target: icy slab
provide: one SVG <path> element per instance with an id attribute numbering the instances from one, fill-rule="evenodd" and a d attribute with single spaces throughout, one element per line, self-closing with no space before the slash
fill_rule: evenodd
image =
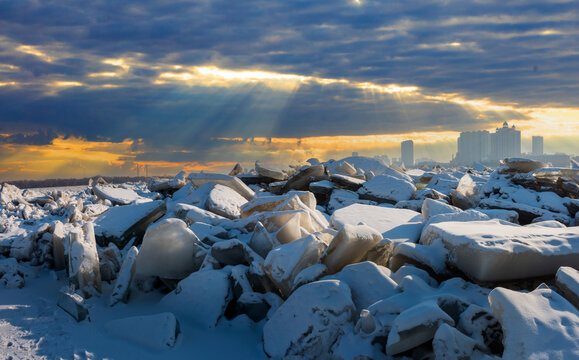
<path id="1" fill-rule="evenodd" d="M 426 198 L 422 205 L 422 217 L 424 222 L 428 221 L 431 217 L 442 214 L 455 213 L 461 213 L 462 211 L 461 209 L 455 206 L 450 205 L 442 201 Z"/>
<path id="2" fill-rule="evenodd" d="M 88 309 L 82 296 L 73 292 L 70 292 L 67 288 L 63 288 L 58 292 L 57 306 L 62 309 L 70 315 L 78 322 L 82 321 L 88 317 L 89 313 Z"/>
<path id="3" fill-rule="evenodd" d="M 284 297 L 289 296 L 293 287 L 295 277 L 303 270 L 319 262 L 320 257 L 322 253 L 326 248 L 326 244 L 318 239 L 313 234 L 286 244 L 281 245 L 270 251 L 265 260 L 263 267 L 266 273 L 273 283 L 277 286 Z"/>
<path id="4" fill-rule="evenodd" d="M 556 284 L 558 289 L 560 290 L 567 300 L 571 302 L 575 307 L 579 309 L 579 271 L 575 269 L 570 267 L 565 266 L 560 268 L 559 268 L 556 274 Z"/>
<path id="5" fill-rule="evenodd" d="M 370 180 L 364 183 L 362 187 L 358 191 L 358 192 L 362 198 L 374 201 L 394 203 L 404 200 L 409 200 L 413 195 L 416 190 L 416 188 L 412 182 L 389 175 L 377 175 Z"/>
<path id="6" fill-rule="evenodd" d="M 128 205 L 133 203 L 142 202 L 147 202 L 152 200 L 140 196 L 133 190 L 124 188 L 106 185 L 97 185 L 92 187 L 92 190 L 96 196 L 103 200 L 107 200 L 111 201 L 115 205 Z"/>
<path id="7" fill-rule="evenodd" d="M 324 175 L 325 168 L 322 164 L 303 168 L 295 174 L 289 178 L 282 188 L 282 192 L 286 192 L 290 190 L 307 190 L 312 180 L 316 178 Z"/>
<path id="8" fill-rule="evenodd" d="M 218 184 L 217 183 L 209 193 L 206 203 L 206 209 L 225 218 L 234 219 L 240 217 L 240 207 L 248 201 L 245 198 L 229 187 Z"/>
<path id="9" fill-rule="evenodd" d="M 198 207 L 193 205 L 181 204 L 177 204 L 174 211 L 176 216 L 181 219 L 183 214 L 185 214 L 184 218 L 190 223 L 202 222 L 208 224 L 215 226 L 219 225 L 226 218 L 222 216 L 212 212 Z"/>
<path id="10" fill-rule="evenodd" d="M 331 226 L 337 229 L 341 229 L 346 224 L 356 225 L 363 223 L 371 227 L 381 233 L 383 237 L 396 241 L 406 241 L 417 242 L 420 236 L 422 229 L 422 218 L 421 214 L 412 210 L 391 208 L 369 205 L 359 204 L 355 204 L 336 210 L 331 217 Z"/>
<path id="11" fill-rule="evenodd" d="M 208 269 L 195 272 L 179 282 L 175 290 L 168 294 L 161 300 L 160 305 L 165 308 L 175 312 L 176 314 L 195 322 L 205 327 L 211 328 L 215 327 L 218 321 L 222 316 L 231 298 L 230 271 L 229 269 L 213 270 Z"/>
<path id="12" fill-rule="evenodd" d="M 22 195 L 22 191 L 17 187 L 13 185 L 6 183 L 2 183 L 0 190 L 0 205 L 5 206 L 10 203 L 16 202 L 21 203 L 26 203 Z"/>
<path id="13" fill-rule="evenodd" d="M 478 344 L 483 344 L 488 351 L 494 354 L 500 355 L 504 352 L 503 340 L 504 336 L 500 322 L 492 313 L 490 309 L 486 309 L 474 304 L 472 304 L 460 314 L 459 321 L 457 328 L 462 332 L 478 342 Z"/>
<path id="14" fill-rule="evenodd" d="M 543 285 L 529 293 L 518 292 L 498 287 L 489 294 L 489 299 L 493 312 L 500 320 L 504 333 L 504 348 L 503 359 L 579 359 L 579 311 L 565 299 L 554 291 Z"/>
<path id="15" fill-rule="evenodd" d="M 262 261 L 264 260 L 246 244 L 237 239 L 231 239 L 218 242 L 213 245 L 211 249 L 211 256 L 221 263 L 227 265 L 234 265 L 243 264 L 248 265 L 255 261 Z"/>
<path id="16" fill-rule="evenodd" d="M 510 171 L 521 173 L 527 173 L 538 169 L 547 167 L 547 164 L 542 162 L 523 158 L 505 158 L 502 162 L 505 167 Z"/>
<path id="17" fill-rule="evenodd" d="M 323 278 L 323 280 L 329 280 L 334 279 L 346 283 L 350 288 L 352 295 L 352 299 L 356 307 L 358 313 L 379 300 L 390 297 L 400 291 L 396 282 L 390 277 L 392 273 L 388 268 L 377 265 L 371 262 L 360 262 L 362 263 L 352 264 L 345 267 L 339 272 L 333 275 Z"/>
<path id="18" fill-rule="evenodd" d="M 244 218 L 248 217 L 254 213 L 272 211 L 282 203 L 294 196 L 298 196 L 301 201 L 312 210 L 315 210 L 316 206 L 316 200 L 314 194 L 308 191 L 291 191 L 283 195 L 277 196 L 257 196 L 252 200 L 247 202 L 240 207 L 241 213 L 241 217 Z"/>
<path id="19" fill-rule="evenodd" d="M 277 359 L 287 358 L 316 359 L 328 357 L 331 346 L 342 332 L 342 328 L 352 320 L 355 310 L 350 291 L 347 285 L 336 280 L 326 280 L 307 284 L 297 289 L 279 308 L 264 325 L 263 336 L 265 352 L 271 357 Z"/>
<path id="20" fill-rule="evenodd" d="M 129 340 L 134 343 L 156 351 L 174 348 L 180 332 L 179 323 L 176 318 L 172 313 L 166 312 L 161 314 L 130 317 L 110 321 L 104 325 L 105 330 L 112 336 L 116 338 Z"/>
<path id="21" fill-rule="evenodd" d="M 7 258 L 5 259 L 0 259 L 0 286 L 13 289 L 20 288 L 24 287 L 25 283 L 24 279 L 24 275 L 21 271 L 21 267 L 18 262 L 15 258 Z"/>
<path id="22" fill-rule="evenodd" d="M 222 174 L 208 173 L 192 173 L 188 175 L 188 179 L 194 186 L 199 187 L 206 183 L 211 183 L 223 185 L 231 188 L 237 192 L 247 200 L 251 200 L 254 196 L 254 192 L 238 178 Z"/>
<path id="23" fill-rule="evenodd" d="M 432 343 L 434 354 L 436 359 L 454 360 L 469 359 L 483 359 L 488 355 L 484 354 L 485 346 L 481 344 L 447 324 L 443 323 L 438 329 L 435 334 Z"/>
<path id="24" fill-rule="evenodd" d="M 255 169 L 258 174 L 262 176 L 267 177 L 279 181 L 287 180 L 289 176 L 288 173 L 290 169 L 285 169 L 279 166 L 273 165 L 266 165 L 262 163 L 255 161 Z"/>
<path id="25" fill-rule="evenodd" d="M 255 227 L 251 237 L 248 244 L 256 253 L 265 258 L 270 251 L 276 246 L 280 243 L 273 237 L 269 233 L 262 224 L 262 223 L 258 221 Z"/>
<path id="26" fill-rule="evenodd" d="M 109 306 L 113 306 L 120 302 L 127 302 L 128 300 L 131 282 L 135 273 L 136 263 L 136 259 L 139 251 L 136 247 L 132 246 L 126 254 L 115 282 L 109 299 Z"/>
<path id="27" fill-rule="evenodd" d="M 478 208 L 472 209 L 487 215 L 491 219 L 497 219 L 506 221 L 518 224 L 519 215 L 516 211 L 499 209 L 485 209 Z"/>
<path id="28" fill-rule="evenodd" d="M 181 219 L 169 218 L 151 226 L 147 230 L 143 239 L 143 243 L 136 260 L 136 273 L 141 275 L 158 276 L 162 278 L 173 279 L 182 279 L 189 275 L 190 273 L 199 269 L 206 254 L 206 250 L 197 237 L 186 225 Z"/>
<path id="29" fill-rule="evenodd" d="M 490 220 L 486 221 L 456 222 L 446 222 L 430 225 L 425 229 L 421 242 L 426 245 L 432 244 L 435 240 L 440 239 L 449 253 L 448 261 L 470 277 L 478 281 L 501 281 L 521 279 L 541 276 L 554 275 L 560 266 L 566 266 L 579 267 L 579 228 L 575 227 L 563 228 L 556 228 L 541 226 L 521 226 L 499 220 Z"/>
<path id="30" fill-rule="evenodd" d="M 133 238 L 141 239 L 148 225 L 160 218 L 166 213 L 166 207 L 163 201 L 158 200 L 140 204 L 115 207 L 111 208 L 95 219 L 95 234 L 99 245 L 104 246 L 109 242 L 113 242 L 121 249 Z"/>
<path id="31" fill-rule="evenodd" d="M 324 254 L 322 258 L 322 262 L 328 269 L 328 273 L 333 274 L 339 271 L 345 266 L 349 264 L 359 262 L 369 250 L 373 248 L 382 238 L 381 234 L 371 227 L 364 225 L 355 225 L 345 224 L 331 242 Z"/>
<path id="32" fill-rule="evenodd" d="M 346 162 L 352 166 L 356 169 L 362 170 L 363 172 L 367 172 L 371 171 L 376 174 L 383 174 L 388 168 L 387 164 L 381 160 L 376 158 L 372 158 L 360 156 L 352 156 L 336 161 L 326 163 L 327 168 L 331 174 L 340 173 L 339 168 L 343 167 L 343 164 Z"/>
<path id="33" fill-rule="evenodd" d="M 93 223 L 88 222 L 84 225 L 83 229 L 77 228 L 69 233 L 67 250 L 68 260 L 68 274 L 70 283 L 77 289 L 81 290 L 85 299 L 101 293 L 101 281 L 99 261 L 95 238 Z"/>
<path id="34" fill-rule="evenodd" d="M 339 174 L 334 174 L 330 176 L 330 181 L 340 187 L 353 191 L 357 191 L 366 181 L 365 179 L 359 179 L 351 176 Z"/>
<path id="35" fill-rule="evenodd" d="M 460 180 L 455 191 L 451 193 L 452 204 L 464 210 L 475 207 L 478 205 L 483 194 L 483 188 L 487 181 L 487 179 L 468 174 L 465 174 Z"/>
<path id="36" fill-rule="evenodd" d="M 435 301 L 425 301 L 404 311 L 397 316 L 392 325 L 392 328 L 388 336 L 386 351 L 387 355 L 392 356 L 406 351 L 416 347 L 432 339 L 440 326 L 445 323 L 454 326 L 454 320 L 445 312 L 439 307 Z"/>
<path id="37" fill-rule="evenodd" d="M 83 213 L 87 216 L 91 217 L 95 217 L 100 215 L 109 209 L 109 207 L 103 204 L 87 204 L 83 209 Z"/>

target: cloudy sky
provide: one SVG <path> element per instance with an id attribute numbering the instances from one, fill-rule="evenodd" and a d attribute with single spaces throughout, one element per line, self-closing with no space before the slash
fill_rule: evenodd
<path id="1" fill-rule="evenodd" d="M 338 158 L 351 154 L 400 156 L 399 142 L 406 139 L 415 139 L 415 156 L 448 161 L 456 151 L 456 139 L 461 131 L 493 129 L 506 120 L 522 129 L 524 151 L 530 150 L 529 139 L 533 134 L 545 136 L 545 151 L 579 154 L 579 9 L 576 1 L 489 0 L 391 1 L 342 0 L 290 1 L 283 0 L 211 1 L 56 1 L 0 0 L 0 180 L 86 176 L 98 174 L 136 174 L 137 165 L 148 166 L 152 174 L 174 174 L 181 169 L 227 171 L 237 162 L 301 162 L 311 157 Z"/>

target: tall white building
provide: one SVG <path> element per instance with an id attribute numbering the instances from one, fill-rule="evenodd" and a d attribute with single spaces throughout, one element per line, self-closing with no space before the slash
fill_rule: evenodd
<path id="1" fill-rule="evenodd" d="M 488 162 L 490 154 L 490 133 L 487 131 L 475 131 L 473 132 L 462 132 L 458 140 L 458 150 L 456 158 L 457 162 L 460 164 L 472 166 L 476 162 Z"/>
<path id="2" fill-rule="evenodd" d="M 508 157 L 521 157 L 521 133 L 513 124 L 510 128 L 506 120 L 501 128 L 497 128 L 495 133 L 491 134 L 491 149 L 490 153 L 491 161 L 495 161 L 497 162 Z"/>
<path id="3" fill-rule="evenodd" d="M 411 140 L 406 140 L 401 143 L 401 160 L 405 167 L 409 168 L 414 166 L 414 162 L 413 141 Z"/>
<path id="4" fill-rule="evenodd" d="M 535 155 L 543 155 L 543 136 L 533 136 L 532 139 L 532 154 Z"/>

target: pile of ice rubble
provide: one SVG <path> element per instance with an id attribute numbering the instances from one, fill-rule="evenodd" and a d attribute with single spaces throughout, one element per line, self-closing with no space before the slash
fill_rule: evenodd
<path id="1" fill-rule="evenodd" d="M 238 164 L 230 175 L 184 172 L 169 180 L 153 180 L 148 184 L 94 185 L 81 192 L 21 190 L 5 183 L 0 193 L 0 285 L 6 287 L 22 287 L 33 273 L 44 269 L 65 270 L 70 286 L 59 291 L 58 305 L 79 321 L 90 321 L 90 309 L 84 300 L 94 296 L 107 297 L 110 305 L 131 301 L 131 292 L 164 291 L 157 315 L 115 320 L 106 327 L 131 340 L 131 326 L 151 326 L 148 342 L 169 350 L 187 339 L 179 330 L 179 322 L 190 321 L 210 329 L 238 316 L 246 316 L 263 327 L 263 350 L 270 358 L 359 359 L 402 357 L 422 359 L 515 359 L 579 358 L 579 169 L 548 168 L 542 163 L 521 159 L 508 159 L 498 168 L 404 170 L 369 158 L 355 157 L 324 163 L 313 160 L 304 167 L 275 167 L 259 163 L 247 174 Z"/>

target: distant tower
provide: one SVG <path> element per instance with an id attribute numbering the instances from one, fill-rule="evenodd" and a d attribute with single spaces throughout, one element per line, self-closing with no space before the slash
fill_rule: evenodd
<path id="1" fill-rule="evenodd" d="M 401 143 L 401 160 L 405 167 L 409 168 L 414 166 L 414 162 L 413 141 L 411 140 L 406 140 Z"/>
<path id="2" fill-rule="evenodd" d="M 472 166 L 476 162 L 486 162 L 489 160 L 490 152 L 490 135 L 488 131 L 477 131 L 475 132 L 461 132 L 458 141 L 458 147 L 457 160 L 460 164 Z"/>
<path id="3" fill-rule="evenodd" d="M 521 133 L 513 124 L 510 128 L 506 120 L 503 124 L 502 128 L 497 128 L 495 133 L 491 134 L 491 160 L 497 162 L 508 157 L 521 157 Z"/>
<path id="4" fill-rule="evenodd" d="M 532 154 L 535 155 L 543 155 L 543 136 L 533 136 L 532 139 Z"/>
<path id="5" fill-rule="evenodd" d="M 359 153 L 357 152 L 352 152 L 352 157 L 358 157 L 359 155 Z"/>

